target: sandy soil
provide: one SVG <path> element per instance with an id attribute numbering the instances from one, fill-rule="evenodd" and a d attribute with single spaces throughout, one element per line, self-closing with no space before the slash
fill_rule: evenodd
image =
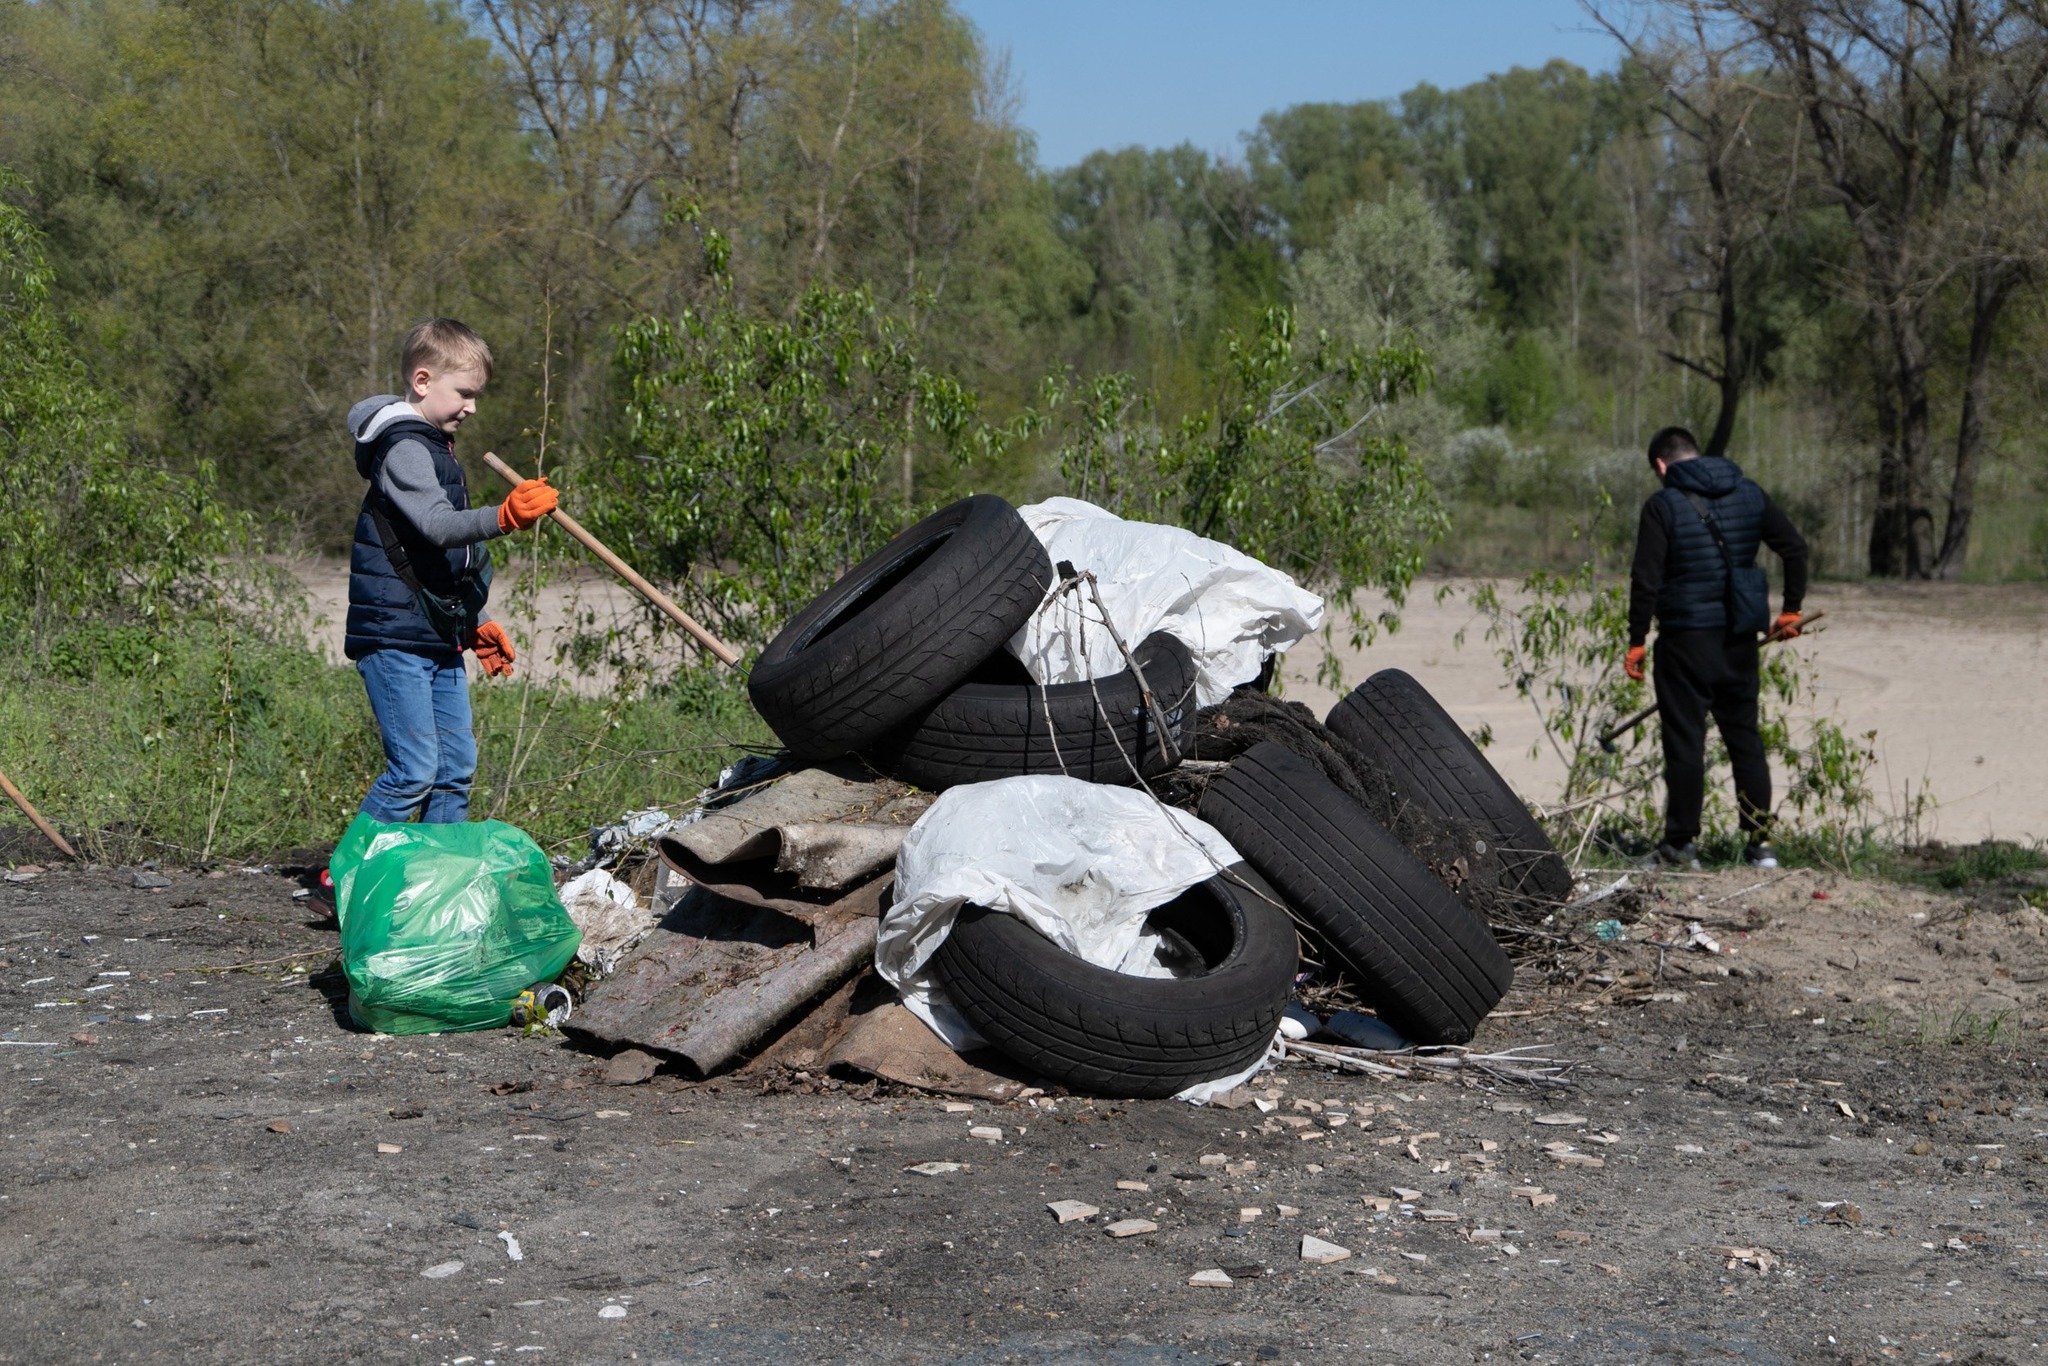
<path id="1" fill-rule="evenodd" d="M 1806 610 L 1827 613 L 1826 628 L 1799 646 L 1812 662 L 1821 706 L 1854 734 L 1876 730 L 1880 785 L 1891 811 L 1904 812 L 1908 794 L 1930 789 L 1938 804 L 1920 833 L 1950 841 L 2048 838 L 2048 729 L 2037 716 L 2048 649 L 2048 589 L 2035 585 L 1880 585 L 1821 583 L 1811 593 Z M 1530 757 L 1541 730 L 1529 703 L 1509 690 L 1460 583 L 1445 603 L 1435 602 L 1437 584 L 1417 585 L 1399 632 L 1383 636 L 1364 652 L 1341 650 L 1345 678 L 1354 683 L 1378 668 L 1399 667 L 1416 676 L 1468 730 L 1491 724 L 1495 738 L 1488 757 L 1525 798 L 1551 800 L 1562 786 L 1563 766 L 1548 750 Z M 1287 659 L 1287 693 L 1324 713 L 1337 698 L 1314 681 L 1323 654 L 1318 646 L 1293 651 Z M 1462 649 L 1454 642 L 1461 629 L 1468 634 Z"/>
<path id="2" fill-rule="evenodd" d="M 1064 1099 L 947 1112 L 937 1099 L 785 1074 L 602 1088 L 594 1059 L 558 1041 L 503 1032 L 381 1040 L 351 1031 L 336 1007 L 332 920 L 282 875 L 177 875 L 163 892 L 136 891 L 127 872 L 99 869 L 0 886 L 0 1231 L 0 1361 L 786 1361 L 920 1362 L 2043 1361 L 2048 1319 L 2048 1097 L 2040 1058 L 2048 1011 L 2045 921 L 2010 889 L 1969 901 L 1806 873 L 1676 876 L 1601 903 L 1629 922 L 1627 940 L 1573 955 L 1551 979 L 1529 967 L 1478 1045 L 1540 1044 L 1577 1065 L 1570 1090 L 1538 1091 L 1489 1079 L 1380 1081 L 1293 1062 L 1262 1080 L 1276 1112 Z M 1696 917 L 1727 952 L 1659 946 Z M 1072 1197 L 1101 1207 L 1098 1218 L 1058 1226 L 1045 1204 Z M 1300 1260 L 1304 1233 L 1353 1250 L 1329 1266 Z M 1159 1227 L 1126 1241 L 1104 1235 L 1107 1220 L 1141 1215 Z M 1191 1288 L 1191 1273 L 1237 1267 L 1231 1289 Z M 963 1164 L 939 1177 L 904 1170 L 929 1159 Z M 1350 1108 L 1343 1128 L 1313 1106 Z"/>
<path id="3" fill-rule="evenodd" d="M 1920 835 L 1962 843 L 1993 837 L 2020 840 L 2048 839 L 2048 728 L 2037 714 L 2048 651 L 2048 585 L 1880 585 L 1822 583 L 1812 593 L 1807 609 L 1827 612 L 1827 628 L 1803 645 L 1819 684 L 1819 704 L 1855 734 L 1876 730 L 1885 810 L 1903 813 L 1911 795 L 1931 790 L 1937 804 Z M 1563 767 L 1547 750 L 1530 755 L 1541 729 L 1528 703 L 1512 694 L 1467 602 L 1467 583 L 1453 582 L 1448 600 L 1436 602 L 1438 582 L 1424 582 L 1412 593 L 1401 630 L 1362 651 L 1341 650 L 1345 678 L 1354 683 L 1379 668 L 1397 667 L 1413 673 L 1468 730 L 1490 725 L 1496 738 L 1488 756 L 1520 793 L 1541 803 L 1562 787 Z M 581 686 L 609 687 L 610 677 L 572 678 L 553 659 L 579 618 L 613 621 L 630 611 L 633 599 L 618 583 L 594 573 L 542 588 L 532 616 L 502 610 L 537 678 L 567 678 Z M 296 567 L 315 605 L 315 641 L 338 660 L 346 598 L 346 566 L 336 561 L 305 561 Z M 1286 661 L 1286 693 L 1325 714 L 1336 696 L 1314 681 L 1322 659 L 1319 643 L 1298 648 Z M 513 576 L 506 574 L 496 595 L 504 601 Z"/>

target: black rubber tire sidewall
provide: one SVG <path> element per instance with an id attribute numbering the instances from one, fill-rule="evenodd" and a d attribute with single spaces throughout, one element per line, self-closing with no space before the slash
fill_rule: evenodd
<path id="1" fill-rule="evenodd" d="M 1177 766 L 1190 740 L 1196 711 L 1194 659 L 1184 642 L 1162 631 L 1144 640 L 1132 654 L 1167 721 L 1166 758 L 1162 758 L 1158 729 L 1130 669 L 1097 681 L 1048 685 L 963 682 L 913 722 L 862 753 L 878 771 L 930 790 L 1027 774 L 1064 774 L 1087 781 L 1130 786 Z"/>
<path id="2" fill-rule="evenodd" d="M 1298 957 L 1296 931 L 1287 911 L 1246 887 L 1264 888 L 1249 869 L 1211 877 L 1194 890 L 1230 919 L 1235 943 L 1229 955 L 1203 976 L 1151 979 L 1113 972 L 1071 955 L 1015 916 L 966 906 L 931 961 L 935 980 L 959 1011 L 990 1043 L 1034 1072 L 1078 1092 L 1114 1098 L 1158 1098 L 1247 1069 L 1267 1051 L 1291 994 Z"/>
<path id="3" fill-rule="evenodd" d="M 1540 824 L 1458 724 L 1413 676 L 1395 668 L 1376 672 L 1333 708 L 1326 721 L 1328 729 L 1378 761 L 1409 798 L 1438 818 L 1469 820 L 1489 830 L 1497 843 L 1504 885 L 1515 894 L 1560 902 L 1568 900 L 1574 887 L 1571 873 Z"/>
<path id="4" fill-rule="evenodd" d="M 994 495 L 976 495 L 929 515 L 858 565 L 789 621 L 765 649 L 750 673 L 749 692 L 757 711 L 795 755 L 814 760 L 837 759 L 874 743 L 947 694 L 1027 621 L 1053 583 L 1049 556 L 1012 505 Z"/>
<path id="5" fill-rule="evenodd" d="M 1485 923 L 1356 802 L 1304 760 L 1271 741 L 1247 750 L 1212 782 L 1201 803 L 1200 816 L 1219 830 L 1251 865 L 1266 877 L 1386 1021 L 1415 1043 L 1464 1044 L 1512 983 L 1513 966 Z"/>

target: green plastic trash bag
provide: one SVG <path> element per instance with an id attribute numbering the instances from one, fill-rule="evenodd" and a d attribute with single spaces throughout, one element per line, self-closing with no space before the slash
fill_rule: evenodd
<path id="1" fill-rule="evenodd" d="M 500 1027 L 508 1023 L 514 1000 L 527 986 L 556 979 L 574 955 L 582 937 L 556 894 L 549 861 L 531 837 L 514 826 L 496 821 L 443 824 L 387 824 L 359 814 L 331 857 L 351 1015 L 361 1027 L 390 1035 Z"/>

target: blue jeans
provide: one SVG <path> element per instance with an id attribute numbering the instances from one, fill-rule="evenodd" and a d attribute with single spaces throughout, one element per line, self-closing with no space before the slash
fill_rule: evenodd
<path id="1" fill-rule="evenodd" d="M 400 823 L 417 818 L 426 823 L 456 823 L 468 820 L 470 792 L 477 761 L 466 673 L 459 653 L 428 656 L 393 648 L 373 651 L 357 661 L 379 729 L 387 766 L 371 787 L 358 810 L 381 822 Z"/>

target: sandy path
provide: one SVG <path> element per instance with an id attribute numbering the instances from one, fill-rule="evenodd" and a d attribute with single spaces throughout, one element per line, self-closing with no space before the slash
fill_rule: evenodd
<path id="1" fill-rule="evenodd" d="M 1854 733 L 1877 730 L 1878 786 L 1893 810 L 1904 810 L 1908 792 L 1930 787 L 1938 804 L 1921 833 L 1951 841 L 2048 838 L 2048 726 L 2036 714 L 2048 644 L 2048 586 L 1817 584 L 1807 608 L 1828 613 L 1827 629 L 1810 642 L 1822 705 Z M 1346 681 L 1354 683 L 1378 668 L 1397 667 L 1413 673 L 1468 730 L 1491 725 L 1495 739 L 1488 755 L 1512 784 L 1535 801 L 1552 799 L 1563 782 L 1562 764 L 1547 751 L 1530 756 L 1541 730 L 1528 703 L 1509 692 L 1461 581 L 1442 605 L 1433 582 L 1417 585 L 1400 630 L 1361 652 L 1341 650 Z M 607 676 L 579 677 L 552 662 L 556 646 L 572 635 L 579 613 L 607 621 L 631 609 L 628 590 L 593 572 L 542 588 L 534 621 L 500 608 L 537 678 L 568 677 L 580 686 L 608 687 Z M 347 567 L 338 560 L 313 560 L 295 566 L 314 603 L 316 642 L 339 660 Z M 1336 696 L 1314 681 L 1321 648 L 1305 645 L 1288 658 L 1286 693 L 1325 713 Z M 501 575 L 494 599 L 506 602 L 512 585 L 511 574 Z"/>
<path id="2" fill-rule="evenodd" d="M 1939 803 L 1921 833 L 1951 841 L 2048 838 L 2048 728 L 2037 715 L 2048 635 L 2048 590 L 2034 586 L 1822 584 L 1814 588 L 1806 610 L 1827 612 L 1827 626 L 1809 645 L 1822 706 L 1854 734 L 1876 729 L 1880 767 L 1876 785 L 1902 811 L 1906 792 L 1929 786 Z M 1563 779 L 1563 766 L 1549 751 L 1530 757 L 1541 731 L 1529 703 L 1511 693 L 1461 583 L 1443 605 L 1434 602 L 1436 583 L 1412 593 L 1402 629 L 1361 652 L 1341 650 L 1346 682 L 1355 683 L 1374 670 L 1395 666 L 1412 673 L 1468 730 L 1491 724 L 1495 739 L 1488 756 L 1510 782 L 1538 802 L 1555 796 Z M 1287 658 L 1287 694 L 1325 713 L 1336 695 L 1314 682 L 1321 648 L 1301 648 Z M 1453 642 L 1461 628 L 1468 633 L 1462 649 Z"/>

